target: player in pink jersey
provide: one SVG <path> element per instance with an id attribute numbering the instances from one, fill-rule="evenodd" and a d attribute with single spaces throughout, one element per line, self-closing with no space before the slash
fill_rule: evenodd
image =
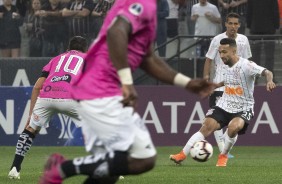
<path id="1" fill-rule="evenodd" d="M 71 99 L 70 89 L 73 82 L 81 73 L 82 65 L 87 47 L 87 42 L 84 37 L 77 36 L 70 39 L 68 51 L 51 59 L 51 60 L 43 69 L 41 77 L 39 78 L 34 86 L 31 97 L 31 102 L 29 116 L 26 127 L 19 137 L 17 142 L 15 156 L 8 177 L 12 179 L 20 179 L 21 164 L 26 154 L 29 150 L 32 144 L 36 134 L 38 134 L 42 127 L 46 128 L 49 126 L 49 122 L 52 116 L 57 113 L 61 113 L 67 115 L 78 125 L 80 125 L 80 118 L 77 112 L 75 101 Z"/>
<path id="2" fill-rule="evenodd" d="M 206 114 L 206 117 L 202 126 L 198 132 L 191 136 L 183 149 L 187 153 L 189 153 L 192 146 L 198 141 L 203 140 L 215 131 L 224 127 L 228 127 L 226 134 L 224 145 L 223 149 L 220 154 L 216 166 L 225 167 L 228 160 L 228 154 L 235 143 L 239 134 L 244 134 L 247 129 L 249 122 L 253 116 L 253 112 L 254 100 L 253 96 L 255 80 L 257 76 L 265 76 L 266 80 L 266 88 L 270 93 L 276 86 L 273 80 L 273 76 L 272 72 L 252 62 L 237 55 L 237 48 L 236 41 L 231 38 L 224 38 L 220 41 L 219 52 L 220 56 L 224 64 L 228 66 L 228 67 L 223 80 L 219 86 L 225 86 L 223 96 L 218 101 L 214 107 L 210 108 Z"/>
<path id="3" fill-rule="evenodd" d="M 114 183 L 119 175 L 140 174 L 150 170 L 154 167 L 156 160 L 156 151 L 151 139 L 150 135 L 144 123 L 138 114 L 134 110 L 137 99 L 137 93 L 134 88 L 131 72 L 140 67 L 154 77 L 164 82 L 177 85 L 197 94 L 204 97 L 212 92 L 216 85 L 203 79 L 198 79 L 192 80 L 186 76 L 177 72 L 171 68 L 162 60 L 154 54 L 153 45 L 155 40 L 156 24 L 156 10 L 157 0 L 117 0 L 112 8 L 108 13 L 97 39 L 96 39 L 87 55 L 82 76 L 79 79 L 75 84 L 73 90 L 73 94 L 74 98 L 79 100 L 78 107 L 79 113 L 82 117 L 83 121 L 82 129 L 85 140 L 86 150 L 93 153 L 87 156 L 64 161 L 62 156 L 55 154 L 50 156 L 42 178 L 40 183 L 61 183 L 66 178 L 81 174 L 89 176 L 85 183 Z M 96 144 L 97 140 L 101 141 L 101 145 Z M 94 136 L 97 135 L 98 139 Z"/>

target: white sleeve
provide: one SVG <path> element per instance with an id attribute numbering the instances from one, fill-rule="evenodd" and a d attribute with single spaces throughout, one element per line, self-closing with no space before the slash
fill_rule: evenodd
<path id="1" fill-rule="evenodd" d="M 246 42 L 242 57 L 246 59 L 248 59 L 252 57 L 252 54 L 249 42 L 248 38 L 246 36 L 245 40 L 245 44 Z"/>
<path id="2" fill-rule="evenodd" d="M 249 61 L 250 62 L 246 62 L 246 72 L 248 72 L 250 76 L 261 76 L 262 72 L 267 68 L 265 68 L 256 64 L 255 62 Z"/>
<path id="3" fill-rule="evenodd" d="M 210 44 L 208 52 L 206 53 L 206 57 L 212 60 L 214 60 L 214 58 L 215 58 L 218 51 L 219 44 L 217 40 L 219 39 L 213 38 Z"/>

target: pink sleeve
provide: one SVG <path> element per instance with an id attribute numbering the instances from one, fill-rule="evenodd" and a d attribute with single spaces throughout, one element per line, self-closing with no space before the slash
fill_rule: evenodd
<path id="1" fill-rule="evenodd" d="M 52 61 L 52 59 L 48 64 L 43 67 L 42 71 L 45 71 L 50 72 L 52 64 L 51 65 Z"/>
<path id="2" fill-rule="evenodd" d="M 131 25 L 133 34 L 137 32 L 145 26 L 147 25 L 147 23 L 156 15 L 152 15 L 153 13 L 157 13 L 156 12 L 150 4 L 145 1 L 140 0 L 138 1 L 135 0 L 134 2 L 132 1 L 128 1 L 124 6 L 117 14 L 120 16 L 124 17 Z"/>

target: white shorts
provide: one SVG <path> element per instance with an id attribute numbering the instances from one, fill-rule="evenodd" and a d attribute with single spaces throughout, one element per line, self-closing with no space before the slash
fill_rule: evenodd
<path id="1" fill-rule="evenodd" d="M 42 127 L 46 128 L 49 127 L 49 122 L 53 115 L 56 114 L 60 113 L 69 116 L 76 125 L 77 126 L 81 126 L 81 119 L 78 114 L 77 111 L 77 102 L 71 99 L 62 99 L 42 98 L 37 98 L 37 100 L 33 110 L 29 124 L 34 130 L 38 127 Z"/>
<path id="2" fill-rule="evenodd" d="M 96 142 L 102 143 L 106 150 L 111 151 L 128 151 L 131 157 L 139 159 L 148 158 L 156 155 L 156 150 L 153 144 L 149 133 L 144 123 L 140 117 L 137 113 L 133 112 L 133 108 L 129 107 L 124 107 L 120 102 L 123 98 L 120 96 L 110 97 L 97 99 L 93 100 L 86 100 L 80 101 L 78 107 L 78 111 L 81 116 L 84 123 L 82 125 L 82 130 L 85 142 L 85 146 L 87 151 L 93 151 L 92 147 L 98 146 Z"/>

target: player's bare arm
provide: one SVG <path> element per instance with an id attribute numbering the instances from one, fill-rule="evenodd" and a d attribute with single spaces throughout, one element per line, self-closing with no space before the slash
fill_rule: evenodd
<path id="1" fill-rule="evenodd" d="M 202 97 L 206 97 L 211 94 L 216 87 L 216 84 L 214 84 L 209 82 L 205 79 L 191 79 L 183 74 L 179 73 L 173 69 L 168 65 L 159 57 L 155 55 L 153 51 L 153 47 L 151 45 L 151 48 L 147 55 L 142 63 L 141 68 L 154 77 L 159 80 L 166 83 L 186 88 L 189 92 L 195 93 Z"/>
<path id="2" fill-rule="evenodd" d="M 151 45 L 146 56 L 144 58 L 142 63 L 140 67 L 150 75 L 157 79 L 161 81 L 169 84 L 173 84 L 174 77 L 176 76 L 177 72 L 171 68 L 168 64 L 161 59 L 161 58 L 154 54 L 153 45 Z"/>
<path id="3" fill-rule="evenodd" d="M 266 69 L 262 72 L 262 76 L 265 76 L 266 82 L 266 90 L 270 92 L 272 92 L 275 87 L 276 89 L 276 85 L 273 81 L 273 73 L 270 71 Z"/>
<path id="4" fill-rule="evenodd" d="M 112 26 L 108 29 L 107 36 L 107 41 L 109 52 L 110 58 L 114 66 L 117 70 L 119 75 L 122 86 L 122 90 L 124 99 L 123 99 L 122 103 L 126 106 L 131 106 L 135 107 L 136 106 L 137 98 L 137 93 L 133 85 L 133 81 L 130 66 L 129 68 L 127 57 L 128 38 L 131 32 L 131 26 L 129 22 L 123 18 L 121 17 L 117 17 L 117 19 L 113 22 Z"/>
<path id="5" fill-rule="evenodd" d="M 210 58 L 206 58 L 204 66 L 203 74 L 203 78 L 207 79 L 205 80 L 210 80 L 210 74 L 211 64 L 212 60 Z"/>

